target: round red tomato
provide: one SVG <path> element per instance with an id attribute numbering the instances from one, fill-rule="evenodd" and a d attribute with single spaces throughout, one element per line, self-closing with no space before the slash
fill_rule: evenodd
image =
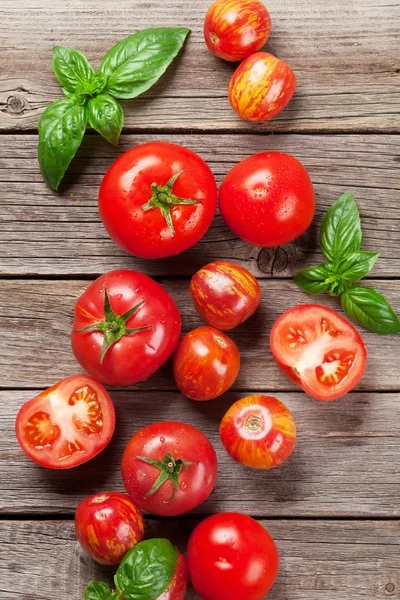
<path id="1" fill-rule="evenodd" d="M 157 515 L 174 516 L 188 512 L 206 500 L 214 488 L 217 475 L 217 460 L 215 452 L 207 437 L 193 426 L 178 422 L 170 422 L 166 421 L 153 424 L 141 430 L 133 436 L 128 444 L 123 457 L 121 469 L 125 488 L 132 500 L 145 510 Z"/>
<path id="2" fill-rule="evenodd" d="M 68 469 L 88 461 L 104 449 L 111 440 L 115 427 L 115 411 L 110 397 L 104 387 L 93 378 L 85 375 L 76 375 L 63 380 L 26 402 L 19 410 L 16 421 L 16 435 L 21 448 L 32 460 L 44 467 L 55 469 Z"/>
<path id="3" fill-rule="evenodd" d="M 296 77 L 290 67 L 283 61 L 266 52 L 258 52 L 250 56 L 242 62 L 233 74 L 230 82 L 228 94 L 231 105 L 242 120 L 258 122 L 266 121 L 278 115 L 287 105 L 291 99 L 296 89 Z"/>
<path id="4" fill-rule="evenodd" d="M 119 564 L 126 553 L 134 546 L 143 539 L 144 531 L 144 521 L 141 511 L 126 495 L 116 492 L 105 492 L 96 494 L 83 500 L 78 506 L 75 513 L 75 529 L 78 541 L 90 556 L 99 563 L 109 565 Z"/>
<path id="5" fill-rule="evenodd" d="M 268 39 L 271 29 L 271 20 L 268 12 L 264 5 L 259 0 L 217 0 L 209 9 L 206 16 L 204 26 L 204 35 L 207 46 L 212 53 L 220 58 L 230 61 L 240 61 L 261 49 Z"/>
<path id="6" fill-rule="evenodd" d="M 175 352 L 173 362 L 173 368 L 175 380 L 179 389 L 184 395 L 193 400 L 204 401 L 213 399 L 223 394 L 232 386 L 238 375 L 240 368 L 240 355 L 236 344 L 225 334 L 211 327 L 205 326 L 191 331 L 180 340 Z"/>
<path id="7" fill-rule="evenodd" d="M 277 152 L 266 152 L 251 156 L 235 166 L 226 176 L 220 188 L 219 203 L 221 214 L 227 225 L 238 237 L 253 245 L 271 247 L 282 245 L 292 241 L 305 232 L 313 219 L 315 208 L 315 198 L 311 180 L 304 166 L 293 156 Z"/>
<path id="8" fill-rule="evenodd" d="M 277 466 L 284 462 L 293 452 L 296 442 L 296 425 L 292 415 L 285 405 L 274 397 L 262 395 L 255 395 L 241 399 L 232 405 L 223 418 L 220 427 L 220 434 L 222 442 L 230 456 L 239 463 L 245 466 L 257 469 L 269 469 Z"/>
<path id="9" fill-rule="evenodd" d="M 112 239 L 123 249 L 136 256 L 146 258 L 161 258 L 178 254 L 196 244 L 207 231 L 213 219 L 216 209 L 217 192 L 215 179 L 207 164 L 196 154 L 187 148 L 166 142 L 151 142 L 137 146 L 126 152 L 115 161 L 105 174 L 99 193 L 99 211 L 104 225 Z"/>
<path id="10" fill-rule="evenodd" d="M 190 290 L 193 303 L 197 311 L 204 320 L 212 326 L 221 330 L 230 330 L 245 322 L 256 310 L 260 303 L 260 287 L 255 277 L 241 266 L 224 261 L 217 261 L 207 265 L 201 269 L 192 277 Z"/>
<path id="11" fill-rule="evenodd" d="M 239 513 L 221 513 L 209 517 L 201 522 L 194 530 L 189 540 L 187 556 L 190 577 L 195 590 L 203 600 L 262 600 L 272 587 L 277 576 L 279 561 L 278 554 L 274 541 L 265 529 L 258 522 L 247 516 Z"/>
<path id="12" fill-rule="evenodd" d="M 329 308 L 315 304 L 307 304 L 294 307 L 281 315 L 274 324 L 270 340 L 272 353 L 282 371 L 310 395 L 319 400 L 333 400 L 346 394 L 359 382 L 365 370 L 367 353 L 363 341 L 356 329 L 343 317 Z"/>
<path id="13" fill-rule="evenodd" d="M 176 305 L 168 293 L 157 283 L 146 275 L 134 271 L 121 270 L 110 272 L 96 279 L 87 289 L 78 300 L 75 309 L 75 320 L 72 332 L 72 349 L 77 360 L 89 373 L 104 383 L 111 385 L 130 385 L 146 379 L 161 367 L 172 353 L 179 339 L 181 327 L 180 313 Z"/>

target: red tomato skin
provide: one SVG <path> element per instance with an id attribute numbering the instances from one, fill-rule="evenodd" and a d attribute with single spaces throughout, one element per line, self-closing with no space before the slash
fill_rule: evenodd
<path id="1" fill-rule="evenodd" d="M 271 21 L 269 13 L 263 4 L 257 0 L 217 0 L 207 12 L 204 24 L 204 35 L 207 46 L 211 53 L 222 59 L 233 62 L 240 61 L 261 49 L 268 39 L 271 29 Z"/>
<path id="2" fill-rule="evenodd" d="M 123 455 L 121 469 L 124 486 L 131 499 L 143 509 L 151 513 L 163 516 L 175 516 L 183 514 L 195 508 L 206 500 L 214 488 L 217 476 L 217 458 L 213 447 L 206 436 L 193 426 L 178 422 L 165 421 L 153 424 L 137 432 L 130 440 Z M 173 483 L 169 480 L 163 483 L 155 493 L 145 498 L 159 474 L 159 469 L 140 460 L 136 457 L 141 456 L 155 460 L 162 460 L 167 453 L 171 453 L 174 458 L 196 463 L 188 466 L 188 470 L 183 468 L 179 476 L 179 486 L 174 499 L 170 501 L 174 491 Z"/>
<path id="3" fill-rule="evenodd" d="M 238 375 L 240 368 L 240 354 L 235 342 L 225 334 L 211 327 L 203 326 L 192 331 L 185 335 L 178 344 L 174 355 L 173 364 L 174 377 L 179 390 L 190 399 L 198 401 L 206 401 L 214 399 L 224 393 L 232 386 Z"/>
<path id="4" fill-rule="evenodd" d="M 93 559 L 102 564 L 109 565 L 118 565 L 129 550 L 143 539 L 144 533 L 144 520 L 140 509 L 124 494 L 116 492 L 98 493 L 83 500 L 78 506 L 75 513 L 75 529 L 78 541 L 84 549 Z"/>
<path id="5" fill-rule="evenodd" d="M 211 224 L 216 210 L 217 189 L 214 177 L 209 167 L 198 155 L 185 147 L 165 142 L 150 142 L 132 148 L 119 157 L 106 172 L 99 191 L 99 209 L 101 218 L 106 229 L 111 237 L 121 248 L 137 257 L 154 259 L 168 257 L 183 252 L 198 242 L 206 232 Z M 170 177 L 181 170 L 184 170 L 173 185 L 173 192 L 176 196 L 199 201 L 196 205 L 174 205 L 171 210 L 175 234 L 169 227 L 160 209 L 142 210 L 142 206 L 150 200 L 152 182 L 162 186 L 166 184 Z"/>
<path id="6" fill-rule="evenodd" d="M 178 552 L 178 560 L 175 572 L 172 579 L 171 583 L 167 590 L 160 595 L 157 600 L 184 600 L 187 587 L 188 573 L 188 569 L 187 564 L 182 554 Z"/>
<path id="7" fill-rule="evenodd" d="M 222 216 L 226 224 L 238 237 L 251 244 L 264 247 L 273 247 L 289 243 L 304 233 L 311 223 L 315 210 L 315 198 L 311 180 L 304 166 L 293 156 L 277 152 L 265 152 L 249 157 L 231 169 L 223 181 L 219 193 L 219 205 Z"/>
<path id="8" fill-rule="evenodd" d="M 231 457 L 237 462 L 247 467 L 258 469 L 269 469 L 277 466 L 286 461 L 295 449 L 296 441 L 296 427 L 294 419 L 291 413 L 285 405 L 274 397 L 262 395 L 255 395 L 241 399 L 233 404 L 222 419 L 220 427 L 220 435 L 222 443 Z"/>
<path id="9" fill-rule="evenodd" d="M 254 314 L 260 303 L 260 287 L 256 278 L 244 268 L 238 265 L 224 261 L 217 261 L 207 265 L 195 273 L 191 281 L 190 291 L 193 303 L 200 316 L 211 326 L 224 331 L 232 329 L 243 323 Z"/>
<path id="10" fill-rule="evenodd" d="M 279 114 L 289 103 L 296 89 L 296 76 L 290 67 L 283 61 L 265 52 L 258 52 L 250 56 L 242 62 L 233 74 L 229 86 L 228 95 L 231 106 L 242 120 L 257 122 L 267 121 Z"/>
<path id="11" fill-rule="evenodd" d="M 179 310 L 170 295 L 156 282 L 148 276 L 134 271 L 118 270 L 103 274 L 91 284 L 77 301 L 75 309 L 75 318 L 72 334 L 72 350 L 79 363 L 94 377 L 105 384 L 126 386 L 145 380 L 161 367 L 171 355 L 179 339 L 181 328 L 181 320 Z M 109 349 L 100 364 L 100 355 L 104 334 L 98 331 L 84 332 L 77 331 L 104 319 L 104 301 L 105 289 L 107 289 L 112 309 L 120 316 L 145 299 L 145 304 L 126 322 L 129 327 L 133 328 L 151 325 L 149 329 L 130 335 L 125 335 Z"/>
<path id="12" fill-rule="evenodd" d="M 279 557 L 274 541 L 268 533 L 258 522 L 245 515 L 238 513 L 220 513 L 203 520 L 194 530 L 189 540 L 187 556 L 190 577 L 195 591 L 204 600 L 262 600 L 272 587 L 277 576 L 279 565 Z"/>

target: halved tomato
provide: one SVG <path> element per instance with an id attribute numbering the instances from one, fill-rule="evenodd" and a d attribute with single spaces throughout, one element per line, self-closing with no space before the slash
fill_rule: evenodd
<path id="1" fill-rule="evenodd" d="M 16 423 L 16 435 L 21 448 L 32 460 L 44 467 L 56 469 L 68 469 L 86 462 L 105 448 L 111 439 L 115 428 L 115 412 L 111 398 L 103 386 L 89 375 L 76 375 L 61 381 L 25 403 L 18 412 Z"/>
<path id="2" fill-rule="evenodd" d="M 270 340 L 272 353 L 279 366 L 289 377 L 309 394 L 319 400 L 333 400 L 345 395 L 359 382 L 365 370 L 367 354 L 362 338 L 353 326 L 343 317 L 329 308 L 315 304 L 306 304 L 294 307 L 281 315 L 273 326 Z"/>

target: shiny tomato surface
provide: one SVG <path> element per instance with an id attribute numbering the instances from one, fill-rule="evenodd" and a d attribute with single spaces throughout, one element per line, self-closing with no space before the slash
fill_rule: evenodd
<path id="1" fill-rule="evenodd" d="M 257 469 L 269 469 L 277 466 L 284 462 L 292 453 L 296 444 L 296 427 L 294 419 L 291 413 L 285 405 L 274 397 L 262 395 L 255 395 L 241 399 L 232 405 L 223 418 L 220 427 L 221 440 L 227 451 L 234 460 L 245 466 Z"/>
<path id="2" fill-rule="evenodd" d="M 113 404 L 109 395 L 105 389 L 98 381 L 86 375 L 76 375 L 63 380 L 26 402 L 19 410 L 16 421 L 16 435 L 21 448 L 32 460 L 44 467 L 55 469 L 68 469 L 79 465 L 91 459 L 107 446 L 111 439 L 115 428 L 115 413 Z"/>
<path id="3" fill-rule="evenodd" d="M 231 105 L 242 120 L 261 122 L 271 119 L 280 113 L 287 105 L 291 99 L 296 89 L 296 77 L 290 67 L 283 61 L 265 52 L 258 52 L 250 56 L 241 63 L 232 76 L 228 93 Z"/>
<path id="4" fill-rule="evenodd" d="M 277 576 L 279 563 L 278 553 L 274 541 L 260 523 L 249 517 L 239 513 L 220 513 L 203 520 L 194 530 L 189 540 L 187 556 L 190 577 L 196 592 L 204 600 L 262 600 L 272 587 Z"/>
<path id="5" fill-rule="evenodd" d="M 204 24 L 204 35 L 207 46 L 212 53 L 220 58 L 230 61 L 240 61 L 261 49 L 268 39 L 271 29 L 271 20 L 268 12 L 264 5 L 259 0 L 217 0 L 210 8 L 207 13 Z"/>
<path id="6" fill-rule="evenodd" d="M 304 166 L 293 156 L 278 152 L 266 152 L 251 156 L 232 168 L 223 181 L 219 193 L 219 203 L 221 214 L 227 225 L 237 236 L 251 244 L 266 247 L 275 247 L 292 241 L 305 232 L 313 218 L 315 210 L 315 198 L 311 180 Z"/>
<path id="7" fill-rule="evenodd" d="M 188 512 L 206 500 L 214 488 L 217 475 L 217 458 L 213 447 L 206 436 L 193 426 L 178 422 L 165 421 L 148 426 L 136 433 L 129 442 L 123 456 L 121 470 L 125 488 L 131 499 L 143 509 L 157 515 L 174 516 Z"/>
<path id="8" fill-rule="evenodd" d="M 260 287 L 255 277 L 241 266 L 224 261 L 217 261 L 207 265 L 196 272 L 191 281 L 190 291 L 193 303 L 200 316 L 210 325 L 221 330 L 230 330 L 241 324 L 254 314 L 260 303 Z"/>
<path id="9" fill-rule="evenodd" d="M 211 327 L 205 326 L 191 331 L 181 339 L 174 354 L 173 365 L 174 377 L 179 390 L 186 396 L 193 400 L 204 401 L 213 399 L 219 396 L 229 389 L 237 378 L 240 368 L 240 355 L 236 344 L 225 334 Z"/>
<path id="10" fill-rule="evenodd" d="M 346 394 L 358 383 L 365 371 L 367 355 L 365 346 L 361 337 L 355 328 L 343 317 L 329 308 L 315 304 L 306 304 L 293 307 L 281 315 L 275 323 L 271 332 L 270 340 L 272 353 L 282 371 L 310 395 L 319 400 L 334 400 Z"/>
<path id="11" fill-rule="evenodd" d="M 166 142 L 150 142 L 135 147 L 126 152 L 113 163 L 104 176 L 99 193 L 99 211 L 104 225 L 112 239 L 122 248 L 133 255 L 144 258 L 161 258 L 171 256 L 186 250 L 198 242 L 206 232 L 212 222 L 216 209 L 217 189 L 213 174 L 203 159 L 187 148 Z"/>
<path id="12" fill-rule="evenodd" d="M 144 520 L 140 509 L 124 494 L 116 492 L 102 492 L 89 497 L 82 501 L 78 506 L 75 513 L 75 527 L 77 538 L 80 544 L 93 559 L 102 564 L 111 565 L 119 564 L 126 553 L 134 546 L 143 539 L 144 531 Z"/>
<path id="13" fill-rule="evenodd" d="M 120 270 L 110 272 L 96 279 L 87 289 L 77 301 L 75 309 L 75 320 L 72 332 L 72 349 L 77 360 L 89 373 L 104 383 L 111 385 L 129 385 L 146 379 L 161 367 L 172 353 L 179 339 L 181 327 L 180 313 L 172 298 L 161 286 L 148 276 L 134 271 Z M 107 297 L 110 305 L 107 310 Z"/>

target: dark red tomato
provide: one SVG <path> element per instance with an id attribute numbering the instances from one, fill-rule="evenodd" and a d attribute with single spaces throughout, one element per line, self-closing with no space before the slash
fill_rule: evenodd
<path id="1" fill-rule="evenodd" d="M 112 239 L 123 249 L 136 256 L 146 258 L 163 258 L 183 252 L 198 242 L 207 231 L 213 219 L 216 209 L 217 188 L 213 174 L 205 162 L 196 154 L 187 148 L 166 142 L 151 142 L 137 146 L 126 152 L 115 161 L 105 174 L 99 193 L 99 210 L 104 225 Z"/>
<path id="2" fill-rule="evenodd" d="M 212 400 L 225 392 L 232 386 L 238 375 L 240 368 L 240 355 L 236 344 L 225 334 L 211 327 L 205 326 L 191 331 L 180 340 L 174 355 L 173 366 L 175 381 L 180 391 L 189 398 L 200 401 Z"/>
<path id="3" fill-rule="evenodd" d="M 257 0 L 217 0 L 209 9 L 206 16 L 204 26 L 204 35 L 207 46 L 212 53 L 220 58 L 230 61 L 240 61 L 261 49 L 268 39 L 271 29 L 271 21 L 269 13 L 263 4 Z"/>
<path id="4" fill-rule="evenodd" d="M 21 448 L 32 460 L 44 467 L 55 469 L 68 469 L 88 461 L 104 449 L 111 440 L 115 427 L 115 411 L 110 397 L 104 387 L 94 379 L 86 375 L 76 375 L 63 380 L 26 402 L 19 410 L 16 421 L 16 435 Z"/>
<path id="5" fill-rule="evenodd" d="M 174 516 L 188 512 L 206 500 L 214 488 L 217 475 L 217 461 L 215 451 L 206 436 L 194 427 L 183 423 L 166 421 L 154 424 L 144 428 L 134 435 L 128 444 L 123 457 L 121 469 L 125 488 L 132 500 L 143 509 L 157 515 Z"/>
<path id="6" fill-rule="evenodd" d="M 130 385 L 146 379 L 161 367 L 172 353 L 179 339 L 181 327 L 180 313 L 172 298 L 160 285 L 146 275 L 134 271 L 120 270 L 110 272 L 100 277 L 92 283 L 77 301 L 75 309 L 75 320 L 72 332 L 72 348 L 77 360 L 89 373 L 104 383 L 111 385 Z"/>
<path id="7" fill-rule="evenodd" d="M 274 397 L 262 395 L 255 395 L 241 399 L 232 405 L 223 418 L 220 427 L 221 440 L 227 451 L 234 460 L 245 466 L 257 469 L 269 469 L 277 466 L 284 462 L 293 452 L 296 442 L 296 427 L 294 419 L 291 413 L 285 405 Z"/>
<path id="8" fill-rule="evenodd" d="M 279 563 L 278 553 L 274 541 L 265 529 L 255 520 L 245 515 L 238 513 L 221 513 L 209 517 L 201 522 L 194 530 L 189 540 L 187 556 L 190 577 L 195 590 L 203 600 L 262 600 L 272 587 L 277 576 Z"/>
<path id="9" fill-rule="evenodd" d="M 260 287 L 255 277 L 241 266 L 224 261 L 217 261 L 207 265 L 201 269 L 192 277 L 190 290 L 193 303 L 200 316 L 210 325 L 221 330 L 230 330 L 245 322 L 256 310 L 260 303 Z"/>
<path id="10" fill-rule="evenodd" d="M 279 366 L 290 378 L 310 395 L 319 400 L 333 400 L 346 394 L 359 382 L 365 370 L 367 354 L 363 341 L 356 329 L 343 317 L 329 308 L 315 304 L 306 304 L 294 307 L 281 315 L 274 324 L 270 340 L 272 353 Z"/>
<path id="11" fill-rule="evenodd" d="M 263 52 L 258 52 L 250 56 L 242 62 L 233 74 L 230 83 L 228 94 L 231 105 L 242 120 L 258 122 L 266 121 L 278 115 L 287 105 L 291 99 L 296 89 L 296 78 L 294 73 L 286 63 L 270 54 Z"/>
<path id="12" fill-rule="evenodd" d="M 126 552 L 143 539 L 144 531 L 144 521 L 141 511 L 126 495 L 116 492 L 105 492 L 96 494 L 83 500 L 78 506 L 75 513 L 75 528 L 78 541 L 90 556 L 99 563 L 107 565 L 115 565 L 120 563 Z"/>
<path id="13" fill-rule="evenodd" d="M 226 176 L 220 188 L 219 199 L 220 211 L 227 225 L 236 235 L 250 244 L 266 247 L 275 247 L 292 241 L 305 232 L 313 219 L 315 208 L 315 198 L 311 180 L 304 166 L 293 156 L 277 152 L 266 152 L 251 156 L 234 167 Z"/>

